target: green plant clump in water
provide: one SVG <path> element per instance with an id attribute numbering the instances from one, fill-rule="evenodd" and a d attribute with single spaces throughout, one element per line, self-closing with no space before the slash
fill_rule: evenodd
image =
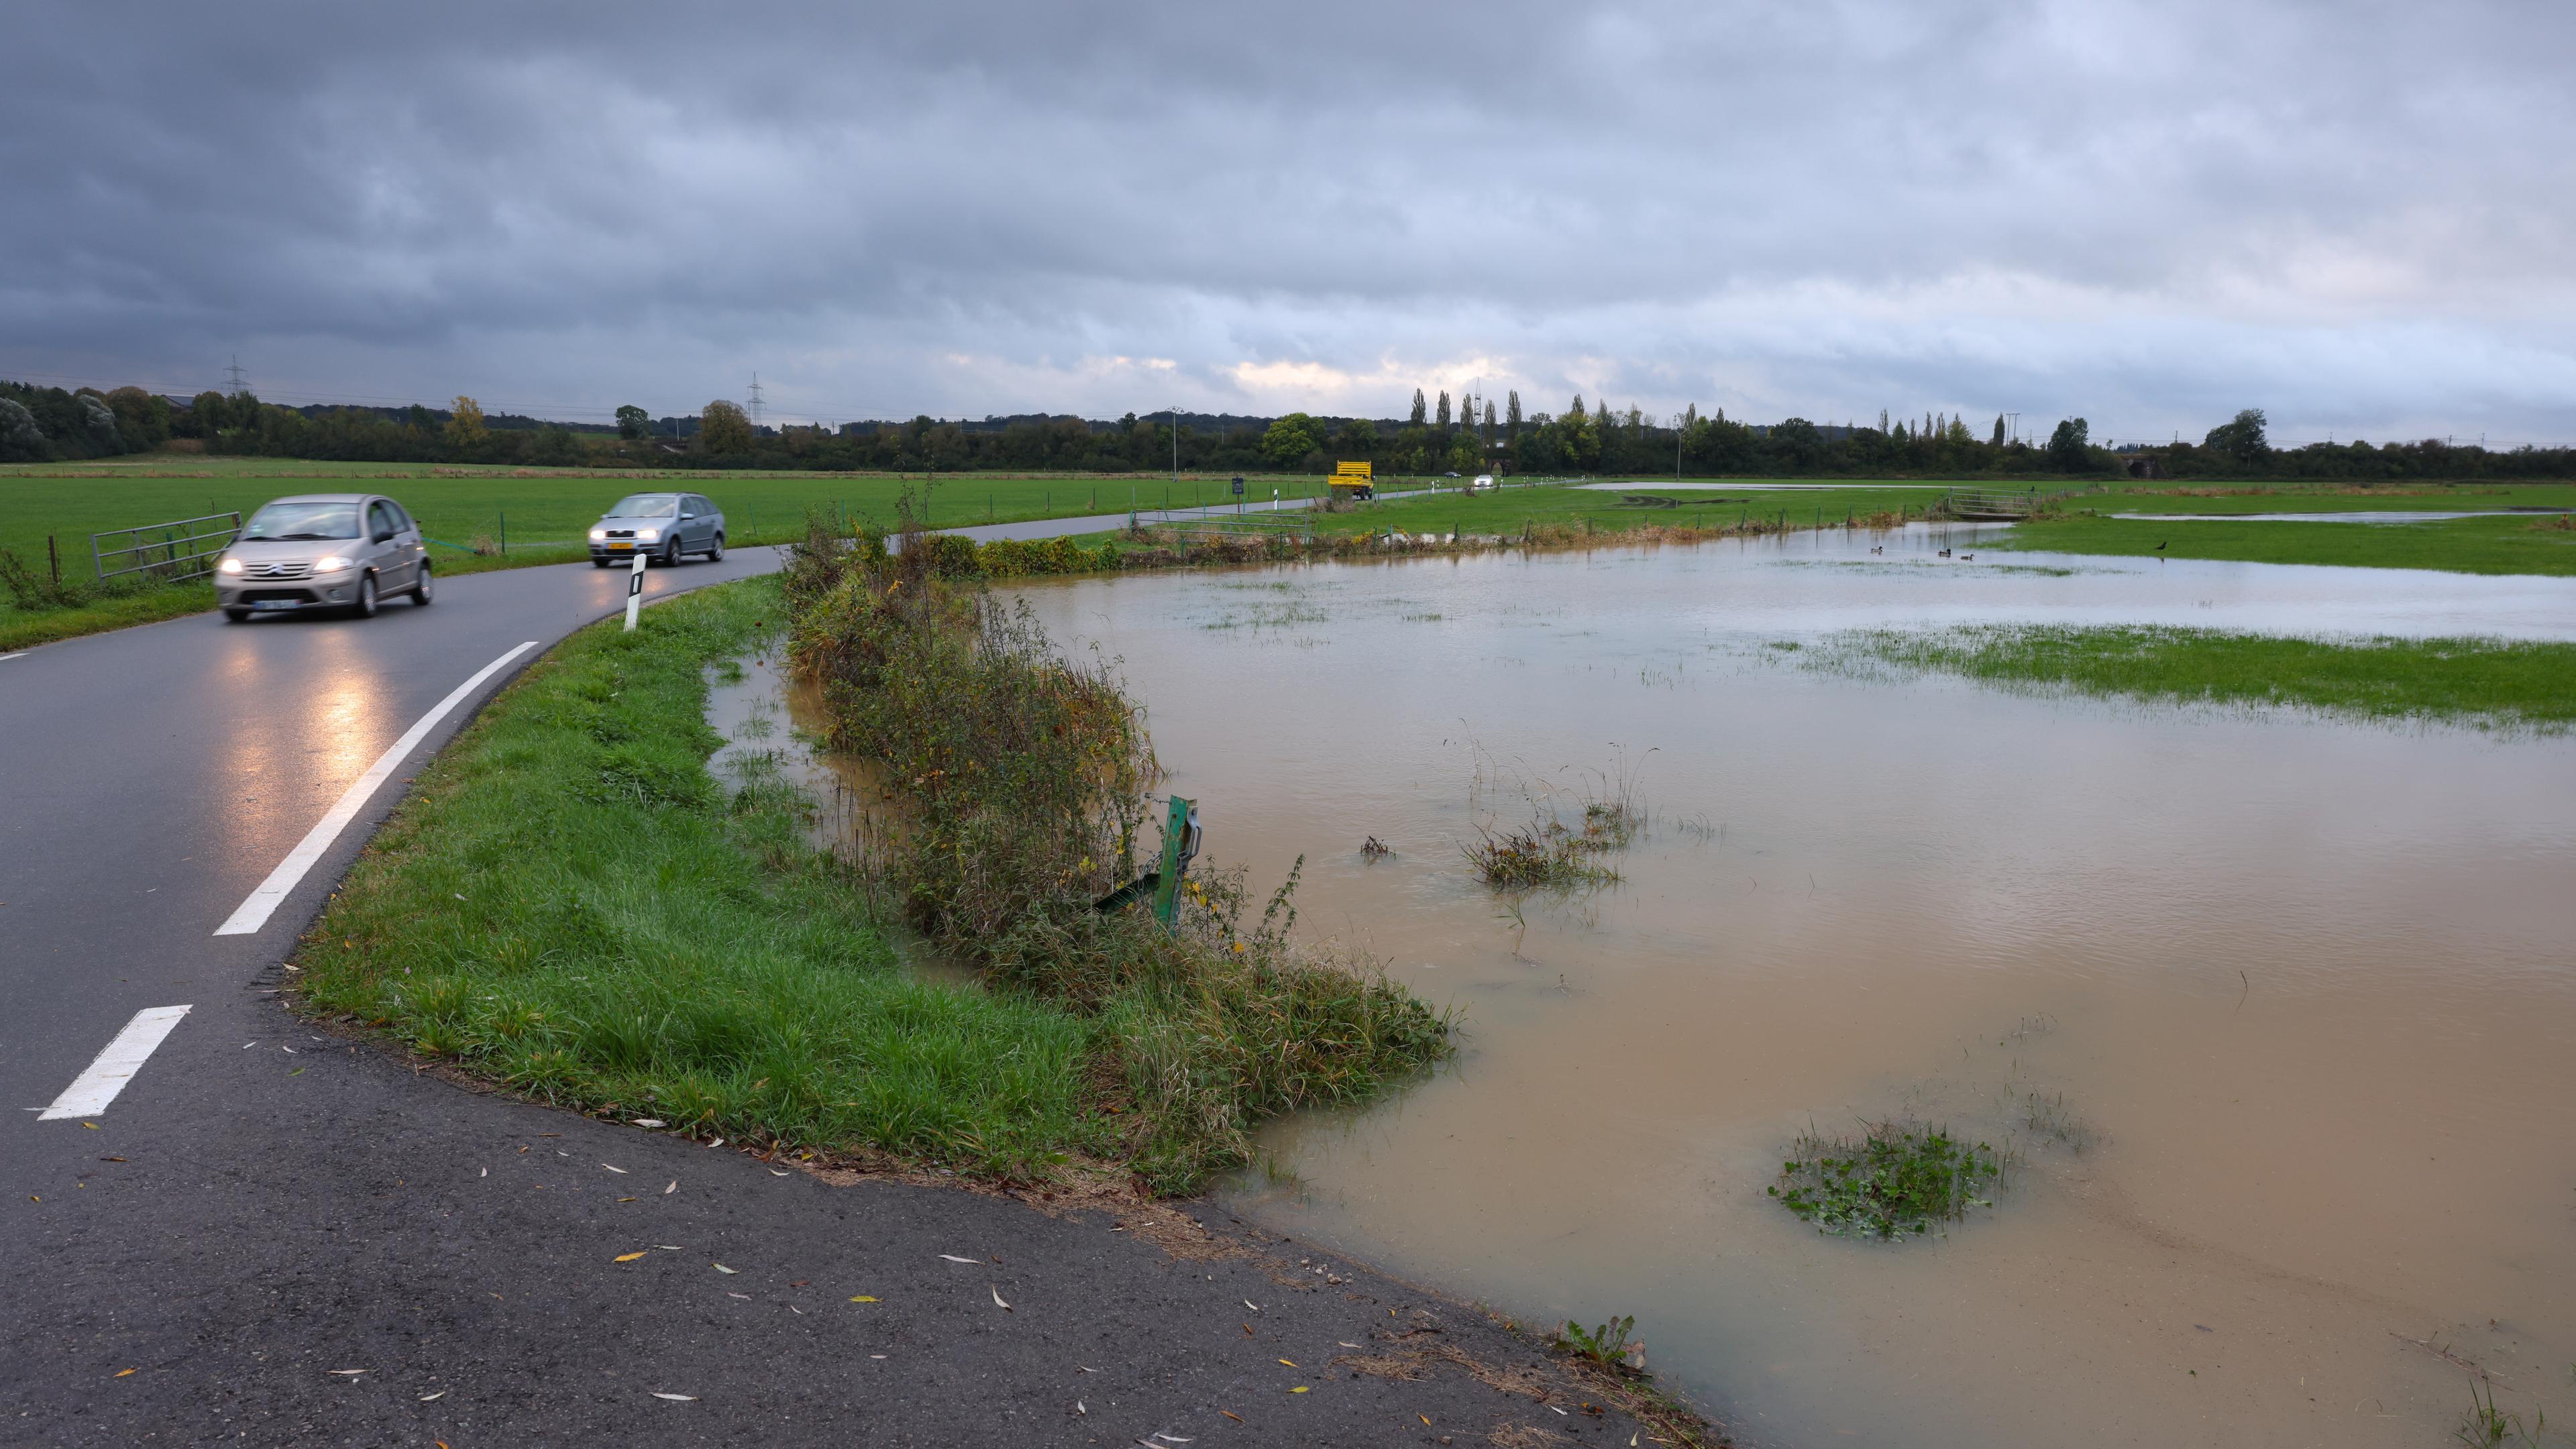
<path id="1" fill-rule="evenodd" d="M 888 908 L 1012 995 L 1069 1011 L 1089 1026 L 1094 1097 L 1123 1157 L 1156 1190 L 1184 1191 L 1250 1158 L 1250 1130 L 1264 1117 L 1299 1106 L 1360 1102 L 1451 1051 L 1448 1021 L 1366 961 L 1289 941 L 1295 873 L 1270 899 L 1257 926 L 1247 930 L 1242 874 L 1194 869 L 1171 931 L 1133 907 L 1105 916 L 1093 904 L 1134 878 L 1150 850 L 1158 768 L 1140 715 L 1104 659 L 1061 657 L 1025 608 L 1011 609 L 968 581 L 942 577 L 942 558 L 911 527 L 894 550 L 816 526 L 791 552 L 784 575 L 797 669 L 826 688 L 829 745 L 877 761 L 900 814 L 862 850 L 865 880 Z"/>
<path id="2" fill-rule="evenodd" d="M 1560 1347 L 1603 1368 L 1619 1372 L 1643 1372 L 1645 1343 L 1629 1339 L 1637 1320 L 1631 1315 L 1613 1318 L 1588 1330 L 1579 1321 L 1569 1320 L 1559 1326 L 1555 1339 Z"/>
<path id="3" fill-rule="evenodd" d="M 1960 1220 L 1969 1207 L 1993 1205 L 1978 1192 L 2001 1178 L 2005 1161 L 1988 1143 L 1966 1144 L 1943 1129 L 1891 1122 L 1870 1125 L 1860 1141 L 1804 1136 L 1796 1141 L 1777 1182 L 1766 1190 L 1792 1212 L 1829 1234 L 1889 1239 L 1927 1232 L 1934 1223 Z"/>
<path id="4" fill-rule="evenodd" d="M 1508 890 L 1613 883 L 1620 878 L 1617 872 L 1594 858 L 1625 846 L 1636 831 L 1633 811 L 1616 802 L 1587 802 L 1579 827 L 1552 818 L 1536 817 L 1528 825 L 1507 830 L 1478 825 L 1479 840 L 1461 847 L 1486 884 Z"/>

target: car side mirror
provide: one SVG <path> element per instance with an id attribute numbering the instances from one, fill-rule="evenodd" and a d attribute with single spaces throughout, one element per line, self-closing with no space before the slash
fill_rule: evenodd
<path id="1" fill-rule="evenodd" d="M 379 544 L 390 542 L 395 536 L 394 531 L 388 528 L 379 528 L 372 536 L 372 542 Z"/>

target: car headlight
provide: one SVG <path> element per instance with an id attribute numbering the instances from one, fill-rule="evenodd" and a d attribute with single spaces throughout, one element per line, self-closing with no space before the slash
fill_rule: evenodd
<path id="1" fill-rule="evenodd" d="M 240 559 L 229 557 L 222 558 L 217 566 L 219 573 L 230 575 L 238 575 L 244 572 L 244 566 Z"/>
<path id="2" fill-rule="evenodd" d="M 594 528 L 589 531 L 588 537 L 593 542 L 604 541 L 607 537 L 607 531 L 603 528 Z"/>
<path id="3" fill-rule="evenodd" d="M 636 535 L 639 540 L 650 542 L 658 539 L 660 531 L 656 528 L 641 528 L 636 531 Z"/>
<path id="4" fill-rule="evenodd" d="M 326 556 L 316 561 L 313 567 L 315 573 L 322 574 L 343 571 L 350 567 L 350 562 L 347 558 L 339 556 Z"/>

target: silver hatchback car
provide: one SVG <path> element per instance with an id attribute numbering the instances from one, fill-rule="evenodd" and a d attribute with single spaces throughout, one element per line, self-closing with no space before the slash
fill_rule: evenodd
<path id="1" fill-rule="evenodd" d="M 227 619 L 238 624 L 260 613 L 336 608 L 371 617 L 384 597 L 407 596 L 421 607 L 433 602 L 431 564 L 417 523 L 392 498 L 364 494 L 316 494 L 276 499 L 257 510 L 216 564 L 217 603 Z"/>
<path id="2" fill-rule="evenodd" d="M 703 553 L 711 561 L 722 560 L 726 542 L 725 516 L 709 499 L 691 492 L 639 493 L 620 500 L 588 532 L 588 547 L 594 564 L 602 567 L 643 554 L 653 563 L 674 567 L 686 553 Z"/>

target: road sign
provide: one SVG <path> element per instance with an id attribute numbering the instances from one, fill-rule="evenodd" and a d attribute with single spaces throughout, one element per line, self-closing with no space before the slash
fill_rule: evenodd
<path id="1" fill-rule="evenodd" d="M 1232 495 L 1240 497 L 1245 493 L 1245 483 L 1243 477 L 1237 476 L 1232 479 L 1231 488 Z"/>

